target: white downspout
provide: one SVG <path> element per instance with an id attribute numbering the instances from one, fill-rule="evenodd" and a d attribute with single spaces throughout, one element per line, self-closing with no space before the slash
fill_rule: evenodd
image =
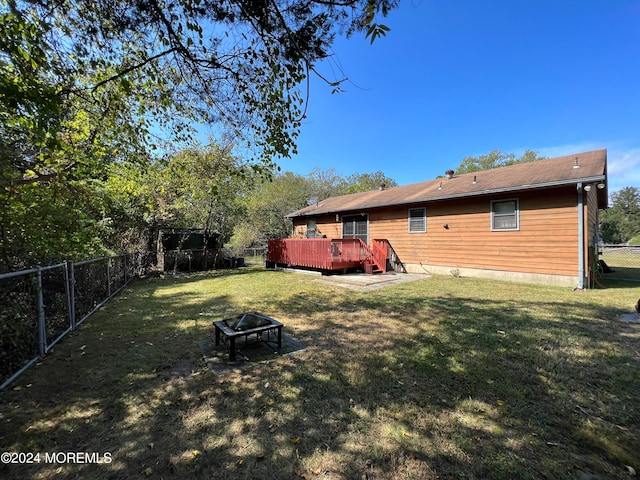
<path id="1" fill-rule="evenodd" d="M 578 199 L 578 241 L 579 245 L 578 258 L 579 265 L 578 266 L 578 284 L 577 289 L 585 289 L 585 268 L 584 261 L 585 243 L 584 220 L 584 207 L 583 186 L 582 182 L 577 183 Z"/>

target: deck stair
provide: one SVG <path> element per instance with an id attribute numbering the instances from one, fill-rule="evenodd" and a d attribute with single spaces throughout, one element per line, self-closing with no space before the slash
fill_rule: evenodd
<path id="1" fill-rule="evenodd" d="M 374 239 L 372 242 L 372 247 L 370 248 L 363 242 L 363 248 L 370 253 L 363 263 L 363 267 L 366 274 L 373 274 L 387 271 L 387 262 L 389 246 L 388 240 L 384 239 Z"/>

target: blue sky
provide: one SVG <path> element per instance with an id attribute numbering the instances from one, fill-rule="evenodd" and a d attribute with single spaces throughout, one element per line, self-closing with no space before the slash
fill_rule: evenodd
<path id="1" fill-rule="evenodd" d="M 640 187 L 640 0 L 583 1 L 405 0 L 384 21 L 392 30 L 372 45 L 362 35 L 336 39 L 333 56 L 316 67 L 321 74 L 331 79 L 349 77 L 341 94 L 331 94 L 331 88 L 316 77 L 312 78 L 307 117 L 302 125 L 298 156 L 278 162 L 283 170 L 306 175 L 315 168 L 332 169 L 343 175 L 381 171 L 402 185 L 431 179 L 458 165 L 463 158 L 487 153 L 494 149 L 519 154 L 530 148 L 549 158 L 601 148 L 608 149 L 609 192 L 628 186 Z"/>

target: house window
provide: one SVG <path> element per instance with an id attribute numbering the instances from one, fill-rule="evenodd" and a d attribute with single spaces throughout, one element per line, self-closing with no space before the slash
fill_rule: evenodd
<path id="1" fill-rule="evenodd" d="M 314 219 L 307 219 L 306 226 L 306 237 L 309 238 L 315 238 L 317 234 L 316 220 Z"/>
<path id="2" fill-rule="evenodd" d="M 366 214 L 361 215 L 347 216 L 343 216 L 342 229 L 342 238 L 359 238 L 366 244 L 368 244 L 368 218 Z"/>
<path id="3" fill-rule="evenodd" d="M 415 208 L 409 209 L 408 214 L 408 227 L 409 233 L 422 233 L 426 232 L 426 208 L 422 207 L 423 208 Z"/>
<path id="4" fill-rule="evenodd" d="M 518 199 L 511 199 L 507 200 L 491 201 L 491 231 L 500 231 L 519 230 L 519 203 Z"/>

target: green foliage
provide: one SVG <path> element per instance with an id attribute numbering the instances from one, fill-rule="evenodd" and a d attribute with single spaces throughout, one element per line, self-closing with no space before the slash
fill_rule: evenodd
<path id="1" fill-rule="evenodd" d="M 64 183 L 53 181 L 41 185 L 31 184 L 22 186 L 19 192 L 15 190 L 0 190 L 0 271 L 17 270 L 30 267 L 36 264 L 48 264 L 69 259 L 74 260 L 105 254 L 100 237 L 102 226 L 95 216 L 96 208 L 91 182 L 79 180 Z"/>
<path id="2" fill-rule="evenodd" d="M 233 246 L 238 248 L 264 246 L 269 238 L 286 238 L 291 234 L 293 226 L 291 220 L 285 218 L 287 214 L 329 197 L 376 189 L 383 183 L 390 187 L 398 184 L 379 171 L 372 174 L 354 174 L 345 178 L 333 169 L 323 170 L 317 168 L 305 177 L 288 172 L 278 175 L 269 182 L 262 183 L 251 192 L 246 201 L 246 218 L 236 227 L 232 241 Z"/>
<path id="3" fill-rule="evenodd" d="M 47 180 L 66 172 L 94 173 L 101 162 L 130 160 L 146 150 L 154 150 L 160 136 L 177 143 L 190 141 L 196 124 L 218 124 L 219 130 L 246 141 L 256 154 L 255 159 L 270 167 L 274 157 L 296 154 L 296 140 L 304 113 L 305 100 L 300 88 L 318 60 L 326 57 L 337 33 L 362 31 L 374 37 L 389 29 L 376 23 L 376 17 L 385 16 L 398 2 L 386 0 L 357 0 L 346 2 L 274 1 L 267 7 L 259 0 L 220 2 L 216 0 L 94 2 L 90 0 L 3 0 L 0 4 L 0 66 L 0 105 L 3 185 Z M 341 82 L 327 82 L 334 88 Z"/>
<path id="4" fill-rule="evenodd" d="M 154 182 L 156 209 L 154 213 L 156 223 L 166 226 L 185 228 L 203 228 L 208 231 L 220 233 L 223 241 L 228 241 L 236 224 L 243 218 L 245 211 L 243 199 L 253 187 L 254 183 L 261 173 L 232 155 L 231 147 L 225 147 L 215 144 L 204 147 L 197 146 L 180 152 L 170 158 L 158 171 Z"/>
<path id="5" fill-rule="evenodd" d="M 375 40 L 379 37 L 386 36 L 386 34 L 390 29 L 386 25 L 382 24 L 377 24 L 373 23 L 369 25 L 366 33 L 366 37 L 370 39 L 370 43 L 373 44 Z"/>
<path id="6" fill-rule="evenodd" d="M 331 2 L 276 0 L 268 5 L 259 0 L 193 0 L 97 2 L 90 0 L 0 0 L 0 255 L 5 269 L 66 258 L 79 258 L 108 249 L 125 251 L 145 244 L 152 229 L 162 225 L 204 226 L 229 236 L 244 208 L 237 201 L 255 176 L 267 175 L 275 168 L 274 157 L 294 155 L 306 99 L 300 88 L 318 61 L 328 56 L 336 34 L 362 32 L 375 38 L 389 29 L 376 21 L 398 3 L 393 0 L 362 0 Z M 153 161 L 163 153 L 191 144 L 197 125 L 213 125 L 222 137 L 245 143 L 254 154 L 249 164 L 214 160 L 210 152 L 186 151 L 166 161 Z M 328 83 L 335 90 L 343 80 Z"/>
<path id="7" fill-rule="evenodd" d="M 0 77 L 0 157 L 1 174 L 0 186 L 16 186 L 37 182 L 45 182 L 70 174 L 75 178 L 101 178 L 105 163 L 144 155 L 144 150 L 148 144 L 149 131 L 139 111 L 152 112 L 156 97 L 167 89 L 161 85 L 154 85 L 153 100 L 146 89 L 139 88 L 133 96 L 128 82 L 101 82 L 102 78 L 118 71 L 118 65 L 83 57 L 75 49 L 79 42 L 65 36 L 70 34 L 58 10 L 47 16 L 37 7 L 25 3 L 3 2 L 0 7 L 3 24 L 0 58 L 2 73 Z"/>
<path id="8" fill-rule="evenodd" d="M 347 188 L 347 183 L 346 179 L 332 168 L 327 170 L 323 170 L 319 168 L 316 168 L 306 176 L 309 189 L 309 196 L 307 200 L 308 204 L 315 203 L 327 198 L 344 194 Z"/>
<path id="9" fill-rule="evenodd" d="M 162 227 L 197 228 L 220 233 L 223 240 L 228 240 L 235 226 L 245 215 L 245 199 L 257 179 L 269 172 L 254 168 L 232 155 L 231 148 L 213 144 L 206 146 L 195 145 L 163 160 L 149 163 L 116 163 L 105 166 L 103 180 L 54 178 L 49 181 L 28 183 L 0 190 L 0 270 L 13 270 L 70 259 L 76 260 L 103 254 L 152 249 L 155 232 Z"/>
<path id="10" fill-rule="evenodd" d="M 144 251 L 148 248 L 156 221 L 154 216 L 155 206 L 155 191 L 152 180 L 157 173 L 157 164 L 146 166 L 138 164 L 118 163 L 110 166 L 106 180 L 98 184 L 95 192 L 100 201 L 100 223 L 103 228 L 101 238 L 107 248 L 116 253 Z"/>
<path id="11" fill-rule="evenodd" d="M 376 172 L 371 174 L 367 173 L 361 174 L 354 174 L 347 177 L 346 182 L 348 185 L 344 193 L 352 193 L 363 192 L 378 189 L 382 187 L 387 188 L 393 187 L 398 185 L 396 181 L 388 177 L 381 171 Z"/>
<path id="12" fill-rule="evenodd" d="M 375 22 L 375 19 L 378 14 L 382 12 L 383 16 L 386 16 L 391 8 L 395 7 L 395 2 L 377 2 L 374 0 L 369 0 L 366 6 L 363 10 L 364 15 L 361 21 L 362 26 L 366 27 L 366 32 L 365 37 L 370 39 L 370 43 L 373 44 L 377 38 L 385 36 L 390 29 L 388 26 Z"/>
<path id="13" fill-rule="evenodd" d="M 619 229 L 618 222 L 614 219 L 609 219 L 611 220 L 602 221 L 600 225 L 600 232 L 602 239 L 603 243 L 618 244 L 624 243 L 623 237 Z M 605 217 L 604 212 L 600 217 Z"/>
<path id="14" fill-rule="evenodd" d="M 114 165 L 102 190 L 104 207 L 101 222 L 108 227 L 109 234 L 105 239 L 109 247 L 117 251 L 137 251 L 146 249 L 158 228 L 195 228 L 220 233 L 224 242 L 229 239 L 234 228 L 245 212 L 244 200 L 260 173 L 233 155 L 230 146 L 225 147 L 212 143 L 206 146 L 195 145 L 147 166 L 131 165 Z"/>
<path id="15" fill-rule="evenodd" d="M 460 164 L 455 170 L 456 174 L 472 173 L 473 172 L 521 163 L 530 162 L 546 158 L 541 156 L 536 152 L 531 150 L 527 150 L 519 157 L 512 153 L 503 153 L 500 149 L 495 149 L 487 154 L 476 157 L 467 157 L 462 160 Z"/>
<path id="16" fill-rule="evenodd" d="M 640 235 L 640 190 L 635 187 L 626 187 L 611 195 L 612 205 L 601 213 L 601 224 L 600 228 L 603 242 L 607 243 L 613 243 L 617 244 L 631 242 L 633 238 Z"/>
<path id="17" fill-rule="evenodd" d="M 291 212 L 306 206 L 312 193 L 312 187 L 307 178 L 288 172 L 276 176 L 272 181 L 262 183 L 255 188 L 247 199 L 246 204 L 246 217 L 235 229 L 232 243 L 234 247 L 264 246 L 269 238 L 285 238 L 290 235 L 292 228 L 292 222 L 284 217 Z"/>

